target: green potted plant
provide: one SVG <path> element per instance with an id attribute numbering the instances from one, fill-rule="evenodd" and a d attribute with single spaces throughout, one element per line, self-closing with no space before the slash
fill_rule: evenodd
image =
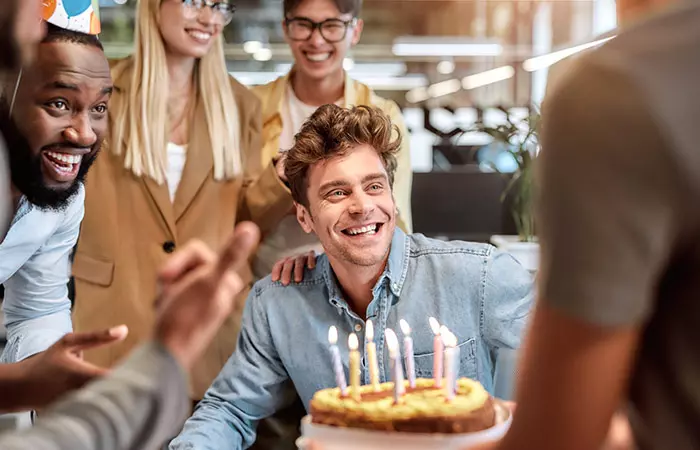
<path id="1" fill-rule="evenodd" d="M 495 126 L 488 126 L 480 122 L 476 124 L 474 131 L 488 134 L 496 144 L 500 144 L 514 158 L 516 170 L 512 173 L 500 201 L 509 201 L 517 232 L 517 236 L 508 236 L 498 235 L 491 237 L 491 242 L 498 247 L 510 252 L 525 266 L 531 270 L 536 270 L 539 258 L 539 246 L 537 242 L 534 205 L 535 197 L 534 165 L 539 147 L 540 113 L 534 109 L 529 116 L 516 122 L 505 108 L 499 108 L 504 112 L 506 117 L 505 122 Z"/>

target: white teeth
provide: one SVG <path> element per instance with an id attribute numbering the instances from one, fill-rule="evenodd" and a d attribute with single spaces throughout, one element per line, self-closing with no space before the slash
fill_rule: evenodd
<path id="1" fill-rule="evenodd" d="M 209 33 L 196 31 L 189 31 L 188 33 L 195 38 L 199 40 L 208 40 L 213 36 Z"/>
<path id="2" fill-rule="evenodd" d="M 325 53 L 311 54 L 307 53 L 306 55 L 307 59 L 308 59 L 315 62 L 319 62 L 324 61 L 330 58 L 331 53 Z"/>
<path id="3" fill-rule="evenodd" d="M 82 155 L 74 155 L 62 153 L 54 152 L 47 152 L 48 155 L 55 160 L 63 162 L 67 164 L 79 164 L 82 160 Z"/>
<path id="4" fill-rule="evenodd" d="M 348 228 L 347 233 L 352 235 L 365 234 L 376 234 L 377 224 L 367 226 L 363 227 L 354 229 L 349 229 Z"/>

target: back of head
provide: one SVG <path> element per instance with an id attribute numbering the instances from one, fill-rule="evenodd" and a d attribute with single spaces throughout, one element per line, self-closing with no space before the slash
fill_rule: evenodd
<path id="1" fill-rule="evenodd" d="M 332 0 L 332 1 L 341 14 L 352 14 L 353 17 L 357 17 L 360 15 L 362 4 L 362 0 Z M 306 0 L 283 0 L 283 11 L 285 17 L 291 17 L 299 4 Z"/>
<path id="2" fill-rule="evenodd" d="M 378 108 L 366 106 L 358 106 L 349 109 L 330 104 L 321 107 L 305 122 L 300 131 L 295 137 L 295 145 L 288 151 L 285 166 L 285 174 L 291 189 L 294 202 L 309 207 L 307 194 L 309 169 L 316 164 L 345 154 L 359 145 L 369 145 L 378 153 L 387 172 L 392 187 L 397 163 L 396 157 L 401 145 L 401 136 L 397 127 L 391 123 L 390 118 Z"/>

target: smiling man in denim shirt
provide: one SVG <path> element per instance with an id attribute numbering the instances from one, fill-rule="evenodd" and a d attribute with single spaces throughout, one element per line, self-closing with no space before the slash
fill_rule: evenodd
<path id="1" fill-rule="evenodd" d="M 249 447 L 255 440 L 257 422 L 287 405 L 298 393 L 307 408 L 315 391 L 336 385 L 327 338 L 330 325 L 337 326 L 346 374 L 348 363 L 347 337 L 354 332 L 365 342 L 365 319 L 374 323 L 381 382 L 390 380 L 388 357 L 384 342 L 385 328 L 399 329 L 399 319 L 406 319 L 413 329 L 416 371 L 419 377 L 432 377 L 433 337 L 427 318 L 435 317 L 458 337 L 461 353 L 459 375 L 477 379 L 492 393 L 496 354 L 500 348 L 518 348 L 532 302 L 532 276 L 510 256 L 484 244 L 438 241 L 419 235 L 405 235 L 396 225 L 396 207 L 391 190 L 399 141 L 388 117 L 374 107 L 346 109 L 327 104 L 319 109 L 302 128 L 287 158 L 286 172 L 297 208 L 297 217 L 304 230 L 317 235 L 325 251 L 313 269 L 307 269 L 302 282 L 286 286 L 267 277 L 256 284 L 247 301 L 238 347 L 180 434 L 171 444 L 170 449 L 236 449 Z M 362 350 L 362 381 L 369 384 L 369 370 Z"/>

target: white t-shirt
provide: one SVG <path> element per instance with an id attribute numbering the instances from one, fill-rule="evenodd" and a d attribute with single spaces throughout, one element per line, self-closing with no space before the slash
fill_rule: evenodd
<path id="1" fill-rule="evenodd" d="M 181 180 L 186 160 L 187 146 L 179 145 L 169 142 L 167 145 L 167 155 L 168 167 L 166 176 L 171 202 L 174 202 L 177 189 Z"/>
<path id="2" fill-rule="evenodd" d="M 263 241 L 260 246 L 253 265 L 253 270 L 256 278 L 263 278 L 270 273 L 275 262 L 285 256 L 295 256 L 313 250 L 318 254 L 324 251 L 315 234 L 306 234 L 298 223 L 295 215 L 287 215 L 279 224 Z M 299 131 L 306 120 L 316 111 L 317 107 L 305 104 L 297 98 L 291 86 L 288 85 L 285 95 L 285 100 L 282 104 L 281 115 L 283 125 L 279 142 L 280 152 L 290 150 L 294 143 L 294 137 Z M 335 103 L 341 107 L 344 103 L 344 99 L 342 98 Z"/>

